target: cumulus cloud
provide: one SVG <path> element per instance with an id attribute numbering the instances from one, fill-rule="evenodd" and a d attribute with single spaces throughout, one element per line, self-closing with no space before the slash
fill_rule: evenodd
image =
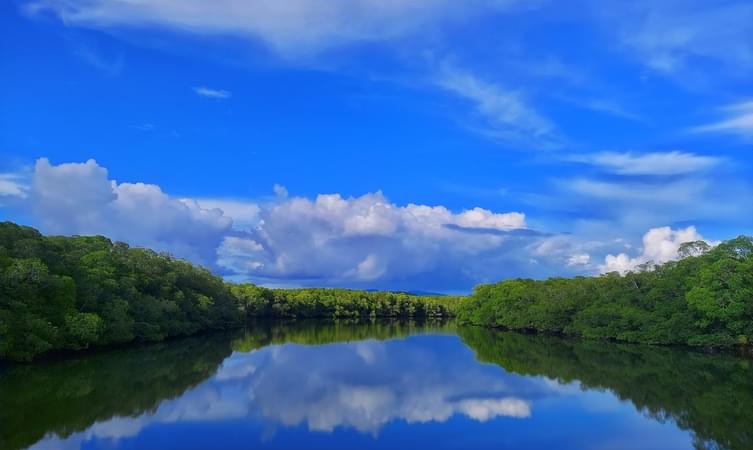
<path id="1" fill-rule="evenodd" d="M 481 79 L 469 71 L 462 71 L 445 63 L 437 81 L 438 86 L 471 102 L 482 119 L 484 124 L 480 129 L 483 133 L 500 140 L 540 147 L 549 147 L 556 146 L 559 140 L 554 124 L 528 104 L 522 93 L 506 89 L 499 85 Z"/>
<path id="2" fill-rule="evenodd" d="M 623 175 L 677 175 L 693 173 L 710 168 L 720 163 L 722 159 L 713 157 L 678 151 L 671 151 L 667 152 L 651 152 L 645 153 L 623 152 L 603 152 L 570 157 L 572 161 L 587 163 L 601 168 L 608 172 Z"/>
<path id="3" fill-rule="evenodd" d="M 195 199 L 187 198 L 182 198 L 181 201 L 188 203 L 194 201 L 198 204 L 200 208 L 210 210 L 217 209 L 222 211 L 224 215 L 232 218 L 234 227 L 241 229 L 254 226 L 258 223 L 260 209 L 259 204 L 240 199 L 216 198 L 204 198 L 200 197 Z"/>
<path id="4" fill-rule="evenodd" d="M 452 270 L 457 275 L 500 258 L 515 256 L 507 251 L 519 248 L 521 237 L 515 232 L 526 229 L 525 214 L 517 212 L 497 213 L 479 207 L 455 213 L 444 207 L 412 204 L 401 206 L 392 203 L 380 192 L 345 199 L 339 194 L 318 195 L 314 200 L 298 197 L 281 198 L 260 208 L 258 226 L 244 236 L 226 238 L 220 247 L 218 264 L 230 270 L 264 278 L 282 278 L 328 282 L 358 282 L 396 280 L 443 270 Z"/>
<path id="5" fill-rule="evenodd" d="M 25 206 L 39 221 L 43 231 L 50 233 L 75 234 L 101 234 L 136 245 L 169 251 L 180 257 L 188 258 L 201 263 L 208 264 L 214 261 L 217 246 L 232 227 L 232 220 L 219 209 L 205 209 L 193 200 L 172 198 L 155 185 L 142 183 L 119 183 L 109 178 L 107 169 L 90 160 L 84 163 L 52 164 L 43 157 L 36 162 Z"/>
<path id="6" fill-rule="evenodd" d="M 135 245 L 170 252 L 177 256 L 211 267 L 236 280 L 251 280 L 267 284 L 337 286 L 401 289 L 465 290 L 480 281 L 493 281 L 510 276 L 530 276 L 534 273 L 552 273 L 567 265 L 568 257 L 583 252 L 563 236 L 555 236 L 528 228 L 523 212 L 496 212 L 477 207 L 455 212 L 441 205 L 394 204 L 380 192 L 347 198 L 337 194 L 322 194 L 313 199 L 290 196 L 282 185 L 275 188 L 275 196 L 256 201 L 225 199 L 172 197 L 155 184 L 120 182 L 111 179 L 107 169 L 92 160 L 82 163 L 53 164 L 45 158 L 38 160 L 29 175 L 8 177 L 23 188 L 8 189 L 15 200 L 4 207 L 19 210 L 45 233 L 90 235 L 100 234 Z"/>
<path id="7" fill-rule="evenodd" d="M 205 97 L 219 99 L 225 99 L 231 97 L 231 92 L 226 90 L 208 88 L 206 87 L 195 87 L 194 92 L 201 97 Z"/>
<path id="8" fill-rule="evenodd" d="M 720 133 L 735 134 L 747 138 L 753 138 L 753 100 L 727 106 L 721 110 L 728 116 L 717 122 L 692 128 L 691 130 L 700 133 Z"/>
<path id="9" fill-rule="evenodd" d="M 697 231 L 693 225 L 683 229 L 672 230 L 669 226 L 649 229 L 642 238 L 643 245 L 641 254 L 631 258 L 626 252 L 615 255 L 610 254 L 605 257 L 604 263 L 598 267 L 602 273 L 615 272 L 624 273 L 636 270 L 640 265 L 648 263 L 659 264 L 669 261 L 679 259 L 679 248 L 684 243 L 696 241 L 704 241 L 714 246 L 712 241 L 706 241 Z"/>
<path id="10" fill-rule="evenodd" d="M 677 214 L 666 210 L 686 205 L 697 215 L 723 211 L 724 201 L 708 211 L 697 206 L 697 197 L 704 195 L 703 187 L 690 180 L 640 188 L 582 180 L 569 197 L 585 196 L 590 204 L 599 204 L 599 211 L 618 211 L 618 230 L 612 220 L 602 227 L 576 229 L 574 234 L 548 233 L 529 228 L 523 212 L 497 212 L 477 207 L 455 212 L 441 205 L 395 204 L 379 191 L 352 198 L 336 194 L 321 194 L 312 199 L 290 195 L 281 185 L 275 188 L 276 195 L 258 201 L 202 198 L 197 199 L 172 197 L 153 184 L 112 181 L 106 169 L 93 161 L 53 165 L 46 159 L 39 159 L 31 173 L 2 177 L 13 183 L 3 207 L 20 211 L 45 233 L 93 235 L 100 234 L 132 244 L 166 251 L 200 264 L 206 265 L 235 280 L 248 280 L 269 285 L 302 286 L 340 286 L 370 288 L 463 291 L 480 282 L 493 282 L 515 276 L 531 277 L 593 273 L 606 253 L 611 253 L 601 270 L 627 270 L 649 260 L 660 262 L 674 257 L 649 251 L 636 257 L 620 253 L 612 241 L 630 230 Z M 675 247 L 687 239 L 678 230 Z M 620 222 L 624 217 L 634 222 Z"/>

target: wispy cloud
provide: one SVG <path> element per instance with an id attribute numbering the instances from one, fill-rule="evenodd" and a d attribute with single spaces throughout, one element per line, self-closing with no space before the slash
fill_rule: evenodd
<path id="1" fill-rule="evenodd" d="M 696 199 L 701 198 L 709 183 L 704 180 L 684 180 L 661 184 L 638 182 L 614 182 L 582 178 L 578 178 L 567 182 L 567 188 L 575 193 L 592 197 L 624 202 L 629 202 L 639 206 L 644 205 L 647 211 L 649 206 L 659 204 L 663 205 L 678 204 L 688 205 Z"/>
<path id="2" fill-rule="evenodd" d="M 753 5 L 749 2 L 719 2 L 695 0 L 674 0 L 660 1 L 641 0 L 625 3 L 623 8 L 603 8 L 600 2 L 596 7 L 605 20 L 604 24 L 616 30 L 619 41 L 643 63 L 654 70 L 669 74 L 684 74 L 695 60 L 713 61 L 734 69 L 753 67 L 753 42 L 750 38 L 753 19 Z"/>
<path id="3" fill-rule="evenodd" d="M 727 106 L 720 110 L 725 114 L 725 118 L 716 122 L 691 128 L 691 131 L 701 133 L 722 133 L 735 134 L 747 138 L 753 138 L 753 100 L 743 102 Z"/>
<path id="4" fill-rule="evenodd" d="M 471 102 L 482 120 L 482 125 L 474 128 L 488 136 L 513 144 L 544 148 L 558 147 L 560 139 L 554 124 L 530 105 L 521 92 L 506 89 L 501 85 L 484 80 L 469 71 L 460 70 L 448 64 L 444 64 L 436 81 L 437 86 Z"/>
<path id="5" fill-rule="evenodd" d="M 125 66 L 125 57 L 122 52 L 118 52 L 111 57 L 108 57 L 102 54 L 99 50 L 84 44 L 78 44 L 72 52 L 83 61 L 93 67 L 113 77 L 120 75 L 120 74 Z"/>
<path id="6" fill-rule="evenodd" d="M 568 101 L 579 107 L 596 112 L 603 113 L 616 117 L 636 122 L 644 122 L 645 118 L 639 114 L 636 113 L 629 110 L 612 100 L 605 99 L 583 98 L 569 98 Z"/>
<path id="7" fill-rule="evenodd" d="M 505 10 L 524 3 L 517 0 L 478 0 L 467 2 L 451 0 L 426 0 L 419 2 L 408 0 L 377 1 L 369 0 L 331 0 L 324 3 L 317 0 L 293 0 L 289 1 L 269 0 L 222 0 L 221 5 L 203 0 L 162 0 L 114 2 L 109 0 L 71 1 L 55 1 L 39 0 L 29 4 L 26 9 L 32 14 L 40 10 L 50 10 L 60 16 L 66 23 L 89 27 L 106 28 L 122 26 L 149 26 L 207 35 L 230 35 L 266 44 L 278 54 L 287 58 L 304 58 L 327 50 L 352 44 L 393 40 L 445 22 L 459 21 L 492 10 Z"/>
<path id="8" fill-rule="evenodd" d="M 717 165 L 721 162 L 721 158 L 699 155 L 691 153 L 678 151 L 671 151 L 667 152 L 650 152 L 646 153 L 624 152 L 602 152 L 583 155 L 576 155 L 569 157 L 571 161 L 580 162 L 599 167 L 607 172 L 622 175 L 677 175 L 688 174 L 705 170 Z"/>
<path id="9" fill-rule="evenodd" d="M 229 91 L 220 89 L 214 89 L 206 87 L 194 87 L 193 89 L 196 94 L 203 97 L 213 98 L 220 99 L 224 99 L 228 98 L 233 94 Z"/>

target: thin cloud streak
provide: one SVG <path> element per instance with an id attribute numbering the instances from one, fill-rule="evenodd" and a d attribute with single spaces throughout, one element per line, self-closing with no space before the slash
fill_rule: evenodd
<path id="1" fill-rule="evenodd" d="M 213 98 L 220 99 L 225 99 L 229 98 L 233 94 L 229 91 L 220 89 L 215 89 L 204 87 L 195 87 L 193 89 L 196 94 L 203 97 Z"/>
<path id="2" fill-rule="evenodd" d="M 642 175 L 665 176 L 679 175 L 695 173 L 714 167 L 722 162 L 721 158 L 699 155 L 687 152 L 677 151 L 651 152 L 646 153 L 626 152 L 603 152 L 581 155 L 574 155 L 568 158 L 571 161 L 584 163 L 598 167 L 607 172 L 622 175 L 632 175 L 637 176 Z"/>
<path id="3" fill-rule="evenodd" d="M 691 128 L 690 131 L 698 133 L 716 133 L 735 134 L 747 139 L 753 139 L 753 100 L 743 102 L 727 106 L 721 109 L 726 115 L 726 118 L 716 122 Z"/>

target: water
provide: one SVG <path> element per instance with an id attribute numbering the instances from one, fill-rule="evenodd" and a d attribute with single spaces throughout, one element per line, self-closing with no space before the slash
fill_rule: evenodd
<path id="1" fill-rule="evenodd" d="M 384 323 L 356 324 L 317 323 L 257 325 L 252 331 L 198 337 L 80 356 L 73 359 L 5 368 L 0 375 L 0 448 L 71 449 L 231 449 L 264 448 L 350 449 L 403 448 L 463 449 L 506 448 L 622 449 L 753 448 L 753 365 L 750 359 L 669 349 L 524 335 L 442 325 Z"/>

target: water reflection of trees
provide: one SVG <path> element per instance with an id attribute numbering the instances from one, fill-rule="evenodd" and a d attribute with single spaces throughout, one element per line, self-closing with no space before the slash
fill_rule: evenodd
<path id="1" fill-rule="evenodd" d="M 146 413 L 154 413 L 163 401 L 179 397 L 214 374 L 232 351 L 247 352 L 273 344 L 292 343 L 314 345 L 370 339 L 382 340 L 422 333 L 455 333 L 452 323 L 381 322 L 338 322 L 257 323 L 249 332 L 182 339 L 146 346 L 80 356 L 71 360 L 7 367 L 0 375 L 0 448 L 16 449 L 28 446 L 51 433 L 66 437 L 114 417 L 136 417 Z M 728 355 L 711 355 L 683 350 L 527 335 L 464 327 L 456 330 L 462 339 L 476 354 L 480 361 L 498 364 L 508 372 L 524 375 L 546 376 L 564 382 L 578 381 L 584 389 L 610 389 L 621 399 L 630 401 L 644 413 L 659 421 L 671 420 L 680 427 L 693 431 L 697 448 L 751 449 L 753 443 L 753 361 Z M 469 372 L 459 367 L 457 377 L 450 377 L 449 384 L 479 384 Z M 421 368 L 423 385 L 433 376 L 448 379 L 447 373 L 428 374 L 429 366 Z M 280 378 L 272 371 L 266 377 L 261 369 L 253 382 L 261 383 Z M 266 354 L 262 352 L 250 362 L 263 362 Z M 436 370 L 449 370 L 453 365 L 436 365 Z M 422 361 L 426 358 L 414 358 L 406 353 L 401 358 Z M 300 349 L 290 355 L 312 355 Z M 271 368 L 280 371 L 288 370 L 278 364 Z M 322 374 L 327 363 L 325 358 L 320 363 Z M 301 418 L 311 415 L 304 407 Z M 257 390 L 273 394 L 274 388 Z M 257 399 L 260 408 L 264 399 L 261 394 Z M 291 371 L 300 370 L 293 364 Z M 268 405 L 266 411 L 274 416 Z"/>
<path id="2" fill-rule="evenodd" d="M 740 450 L 753 448 L 753 360 L 726 355 L 712 355 L 673 348 L 614 344 L 597 341 L 526 335 L 476 328 L 464 327 L 459 330 L 460 337 L 476 354 L 480 361 L 498 364 L 509 372 L 525 375 L 541 375 L 564 382 L 579 381 L 583 389 L 608 389 L 616 394 L 620 399 L 630 401 L 641 411 L 659 421 L 671 420 L 681 428 L 691 430 L 694 435 L 694 445 L 699 449 L 718 448 Z"/>
<path id="3" fill-rule="evenodd" d="M 211 377 L 232 350 L 247 351 L 275 343 L 293 342 L 303 344 L 320 344 L 368 339 L 388 339 L 428 331 L 448 330 L 448 322 L 382 321 L 327 321 L 269 322 L 260 321 L 244 332 L 222 333 L 173 340 L 165 342 L 96 353 L 77 355 L 72 359 L 9 366 L 0 372 L 0 449 L 14 449 L 28 447 L 51 432 L 64 438 L 114 416 L 135 417 L 154 410 L 164 400 L 179 397 L 187 390 Z"/>
<path id="4" fill-rule="evenodd" d="M 29 446 L 50 432 L 63 437 L 84 430 L 96 422 L 116 416 L 136 416 L 155 409 L 163 400 L 177 397 L 191 387 L 204 381 L 216 371 L 222 361 L 231 353 L 229 335 L 193 337 L 138 347 L 79 356 L 74 359 L 8 367 L 0 375 L 0 397 L 2 404 L 0 411 L 0 448 L 13 449 Z"/>
<path id="5" fill-rule="evenodd" d="M 434 334 L 443 333 L 452 334 L 455 329 L 453 321 L 439 320 L 313 320 L 289 321 L 261 321 L 254 323 L 243 333 L 236 338 L 233 343 L 233 350 L 246 352 L 272 344 L 293 343 L 309 345 L 320 345 L 338 342 L 349 342 L 370 339 L 384 340 L 404 337 L 412 335 L 430 332 Z"/>

